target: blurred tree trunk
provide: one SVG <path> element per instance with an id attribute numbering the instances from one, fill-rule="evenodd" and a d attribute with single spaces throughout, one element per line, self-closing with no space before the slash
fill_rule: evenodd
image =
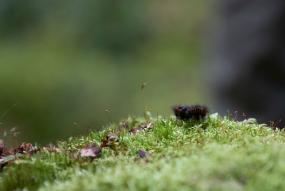
<path id="1" fill-rule="evenodd" d="M 216 27 L 216 35 L 214 38 L 214 46 L 212 52 L 213 57 L 211 67 L 212 76 L 211 77 L 211 86 L 215 97 L 218 110 L 223 111 L 229 110 L 247 114 L 247 116 L 254 117 L 263 122 L 267 122 L 271 120 L 279 121 L 281 119 L 285 120 L 285 46 L 284 42 L 285 26 L 285 0 L 220 0 L 218 4 L 218 19 Z M 285 121 L 279 125 L 284 126 Z"/>

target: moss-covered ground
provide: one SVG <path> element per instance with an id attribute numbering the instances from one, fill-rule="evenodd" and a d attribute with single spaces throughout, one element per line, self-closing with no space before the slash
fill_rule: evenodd
<path id="1" fill-rule="evenodd" d="M 58 191 L 127 190 L 151 190 L 155 191 L 192 190 L 255 190 L 285 190 L 285 135 L 283 131 L 275 130 L 257 122 L 253 119 L 248 119 L 239 122 L 227 117 L 222 117 L 216 114 L 211 114 L 205 120 L 184 122 L 177 120 L 173 117 L 166 118 L 162 117 L 152 117 L 148 115 L 142 118 L 129 118 L 118 124 L 114 124 L 99 132 L 92 132 L 85 137 L 71 138 L 64 142 L 59 142 L 55 147 L 43 148 L 35 154 L 21 158 L 5 166 L 0 174 L 0 191 L 23 190 Z M 80 150 L 90 143 L 100 144 L 111 131 L 113 136 L 102 150 L 101 154 L 95 157 L 84 157 L 80 155 Z"/>

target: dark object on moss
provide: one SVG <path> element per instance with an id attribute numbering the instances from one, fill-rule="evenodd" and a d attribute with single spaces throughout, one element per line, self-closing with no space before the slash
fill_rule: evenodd
<path id="1" fill-rule="evenodd" d="M 269 121 L 269 124 L 268 124 L 271 129 L 276 130 L 284 130 L 285 128 L 285 126 L 282 125 L 284 122 L 281 120 L 277 121 Z"/>
<path id="2" fill-rule="evenodd" d="M 0 139 L 0 155 L 1 157 L 4 151 L 4 141 Z"/>
<path id="3" fill-rule="evenodd" d="M 118 141 L 119 143 L 119 139 L 117 134 L 110 132 L 101 140 L 101 144 L 100 147 L 110 147 L 114 146 Z"/>
<path id="4" fill-rule="evenodd" d="M 207 107 L 206 106 L 198 105 L 190 105 L 192 106 L 186 105 L 177 105 L 172 108 L 174 113 L 178 120 L 179 119 L 184 120 L 188 120 L 192 119 L 199 120 L 205 118 L 209 111 Z"/>
<path id="5" fill-rule="evenodd" d="M 145 158 L 147 155 L 146 151 L 142 150 L 139 150 L 138 152 L 138 156 L 141 158 Z"/>

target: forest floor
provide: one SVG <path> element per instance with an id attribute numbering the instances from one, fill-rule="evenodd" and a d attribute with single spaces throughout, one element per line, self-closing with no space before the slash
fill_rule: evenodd
<path id="1" fill-rule="evenodd" d="M 179 190 L 229 190 L 233 191 L 240 190 L 285 190 L 285 135 L 285 131 L 275 130 L 263 124 L 258 124 L 255 119 L 247 119 L 238 122 L 230 117 L 222 117 L 217 114 L 211 114 L 202 120 L 185 122 L 177 120 L 173 117 L 153 117 L 148 113 L 143 117 L 130 117 L 117 124 L 113 124 L 98 132 L 92 132 L 84 137 L 75 137 L 68 140 L 44 147 L 28 144 L 24 144 L 12 151 L 8 149 L 2 149 L 0 180 L 0 191 L 18 190 L 67 191 L 116 190 L 142 190 L 168 191 Z"/>

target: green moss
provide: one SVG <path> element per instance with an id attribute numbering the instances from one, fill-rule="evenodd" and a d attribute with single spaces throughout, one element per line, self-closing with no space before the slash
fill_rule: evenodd
<path id="1" fill-rule="evenodd" d="M 0 190 L 13 190 L 27 188 L 31 189 L 31 190 L 35 189 L 40 186 L 43 182 L 48 181 L 52 181 L 55 177 L 56 171 L 55 166 L 51 165 L 46 162 L 42 162 L 39 160 L 35 160 L 31 161 L 27 160 L 28 161 L 17 161 L 17 163 L 12 166 L 7 168 L 2 175 L 1 180 Z"/>
<path id="2" fill-rule="evenodd" d="M 92 132 L 85 137 L 77 138 L 71 138 L 67 141 L 57 144 L 61 152 L 55 153 L 41 152 L 28 159 L 24 159 L 5 168 L 1 174 L 0 183 L 2 191 L 9 190 L 22 189 L 47 191 L 54 190 L 138 190 L 281 190 L 285 189 L 285 183 L 282 178 L 285 174 L 285 133 L 281 131 L 275 131 L 251 119 L 239 122 L 213 114 L 202 121 L 194 121 L 186 122 L 176 121 L 173 117 L 165 118 L 159 117 L 154 119 L 149 116 L 145 118 L 130 118 L 125 121 L 129 125 L 123 129 L 117 125 L 113 125 L 98 133 Z M 94 160 L 84 159 L 77 156 L 78 151 L 85 145 L 89 143 L 99 143 L 108 132 L 114 132 L 118 134 L 118 141 L 112 148 L 104 148 L 99 158 Z M 141 131 L 134 134 L 128 131 L 142 123 L 151 123 L 152 128 Z M 147 158 L 139 158 L 138 153 L 139 149 L 147 152 Z"/>

